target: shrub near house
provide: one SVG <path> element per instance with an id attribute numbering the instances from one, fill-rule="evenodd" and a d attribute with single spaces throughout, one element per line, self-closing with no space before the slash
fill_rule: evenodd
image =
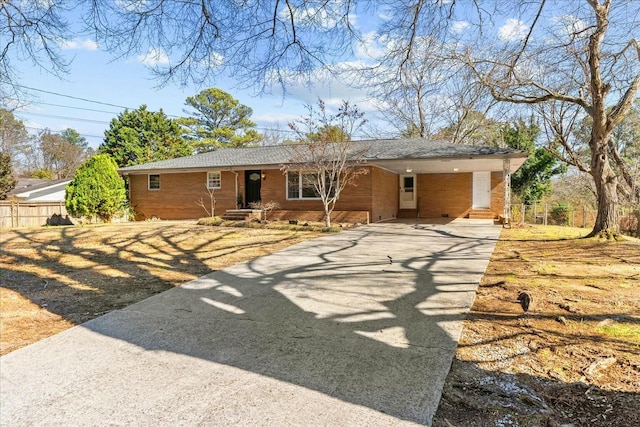
<path id="1" fill-rule="evenodd" d="M 108 155 L 103 154 L 94 156 L 82 165 L 77 171 L 72 181 L 66 188 L 65 205 L 71 215 L 77 217 L 97 217 L 104 221 L 110 221 L 113 216 L 124 208 L 126 201 L 126 192 L 123 179 L 118 175 L 116 162 Z"/>

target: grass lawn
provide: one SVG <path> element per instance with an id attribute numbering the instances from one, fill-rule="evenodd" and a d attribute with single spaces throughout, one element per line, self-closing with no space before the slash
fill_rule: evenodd
<path id="1" fill-rule="evenodd" d="M 113 310 L 121 308 L 188 281 L 239 262 L 274 252 L 301 241 L 318 236 L 318 232 L 203 226 L 191 221 L 163 221 L 74 227 L 57 227 L 4 231 L 0 235 L 0 356 Z"/>
<path id="2" fill-rule="evenodd" d="M 640 282 L 640 240 L 631 238 L 616 242 L 582 238 L 589 230 L 564 227 L 528 226 L 503 230 L 480 287 L 463 333 L 436 418 L 435 426 L 466 425 L 488 426 L 499 425 L 542 426 L 561 425 L 584 426 L 640 426 Z M 526 315 L 517 299 L 520 292 L 529 293 L 533 302 Z"/>

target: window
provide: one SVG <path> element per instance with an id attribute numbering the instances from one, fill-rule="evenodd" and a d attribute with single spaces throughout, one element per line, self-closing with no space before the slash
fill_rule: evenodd
<path id="1" fill-rule="evenodd" d="M 315 182 L 316 184 L 318 173 L 288 172 L 287 175 L 287 199 L 319 199 L 320 195 L 315 188 Z M 333 191 L 335 191 L 335 186 L 334 184 Z"/>
<path id="2" fill-rule="evenodd" d="M 298 199 L 300 194 L 300 190 L 299 186 L 300 182 L 300 174 L 297 172 L 287 172 L 287 199 Z"/>
<path id="3" fill-rule="evenodd" d="M 221 173 L 219 172 L 208 172 L 207 175 L 207 188 L 210 189 L 220 189 L 221 187 Z"/>
<path id="4" fill-rule="evenodd" d="M 160 175 L 158 174 L 149 174 L 148 177 L 148 189 L 151 190 L 159 190 L 160 188 Z"/>

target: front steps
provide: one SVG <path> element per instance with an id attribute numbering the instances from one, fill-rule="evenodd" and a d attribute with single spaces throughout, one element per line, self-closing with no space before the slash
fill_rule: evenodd
<path id="1" fill-rule="evenodd" d="M 494 212 L 488 209 L 474 209 L 469 212 L 469 219 L 488 219 L 492 220 L 496 219 Z"/>
<path id="2" fill-rule="evenodd" d="M 418 210 L 416 209 L 401 209 L 398 211 L 397 218 L 400 219 L 406 219 L 417 218 L 418 216 Z"/>
<path id="3" fill-rule="evenodd" d="M 233 210 L 228 210 L 222 215 L 222 219 L 226 220 L 237 221 L 245 221 L 252 218 L 260 218 L 262 210 L 244 209 L 231 209 Z"/>

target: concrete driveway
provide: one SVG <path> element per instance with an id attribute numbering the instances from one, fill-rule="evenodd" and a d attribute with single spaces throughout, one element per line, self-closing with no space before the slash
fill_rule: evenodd
<path id="1" fill-rule="evenodd" d="M 430 424 L 437 407 L 465 317 L 499 235 L 500 227 L 481 221 L 455 221 L 448 224 L 389 223 L 376 224 L 304 242 L 277 253 L 215 272 L 126 308 L 111 313 L 0 358 L 0 425 L 109 425 L 293 425 L 318 426 Z"/>

